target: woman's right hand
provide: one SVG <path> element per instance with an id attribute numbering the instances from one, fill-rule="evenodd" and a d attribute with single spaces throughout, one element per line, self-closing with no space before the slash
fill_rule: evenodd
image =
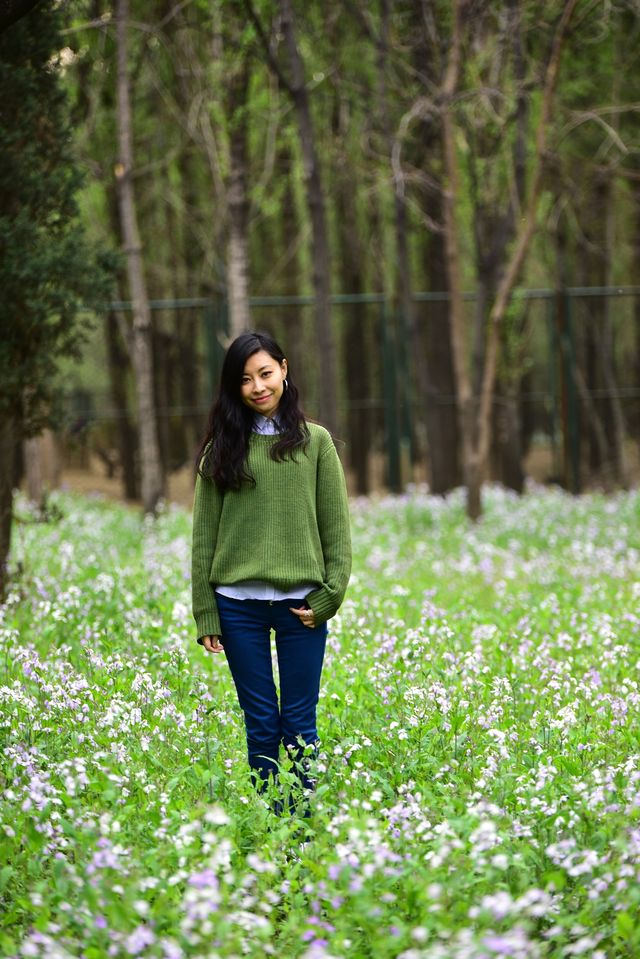
<path id="1" fill-rule="evenodd" d="M 202 644 L 207 652 L 214 653 L 219 653 L 223 651 L 223 647 L 220 642 L 221 637 L 218 635 L 204 636 Z"/>

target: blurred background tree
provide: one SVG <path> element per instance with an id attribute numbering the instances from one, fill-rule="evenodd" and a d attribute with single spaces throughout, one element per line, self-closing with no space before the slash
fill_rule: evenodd
<path id="1" fill-rule="evenodd" d="M 40 432 L 53 418 L 58 380 L 57 363 L 60 357 L 79 352 L 83 321 L 81 310 L 92 304 L 97 293 L 107 294 L 106 274 L 88 245 L 85 230 L 80 222 L 75 198 L 81 179 L 74 161 L 67 95 L 60 81 L 60 14 L 53 0 L 41 3 L 0 32 L 0 86 L 3 92 L 0 113 L 0 283 L 3 292 L 0 307 L 0 546 L 0 596 L 4 591 L 12 517 L 12 493 L 20 466 L 22 440 Z"/>

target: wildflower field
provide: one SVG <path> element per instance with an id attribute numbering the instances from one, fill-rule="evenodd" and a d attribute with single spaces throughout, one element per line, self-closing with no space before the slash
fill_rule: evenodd
<path id="1" fill-rule="evenodd" d="M 322 744 L 311 817 L 277 816 L 252 789 L 246 769 L 242 719 L 224 658 L 208 656 L 195 641 L 189 605 L 189 514 L 170 506 L 154 524 L 115 504 L 60 495 L 49 523 L 35 522 L 21 501 L 12 560 L 18 571 L 13 591 L 0 611 L 2 783 L 0 842 L 0 956 L 55 959 L 139 956 L 167 959 L 257 956 L 432 959 L 640 956 L 640 497 L 638 492 L 573 499 L 556 490 L 534 490 L 520 500 L 500 490 L 487 490 L 485 520 L 470 528 L 458 493 L 444 501 L 422 494 L 353 503 L 354 572 L 346 603 L 331 625 L 319 715 Z"/>

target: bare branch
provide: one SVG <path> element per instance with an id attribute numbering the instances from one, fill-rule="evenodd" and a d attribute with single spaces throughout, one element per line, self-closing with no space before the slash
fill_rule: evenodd
<path id="1" fill-rule="evenodd" d="M 640 112 L 640 104 L 634 104 L 623 107 L 614 107 L 597 110 L 582 111 L 574 115 L 572 121 L 565 125 L 562 138 L 563 139 L 576 129 L 582 125 L 589 122 L 594 122 L 602 128 L 622 153 L 628 154 L 630 151 L 620 136 L 615 128 L 604 120 L 603 114 L 612 114 L 617 117 L 624 113 L 631 112 Z"/>
<path id="2" fill-rule="evenodd" d="M 208 109 L 203 109 L 200 114 L 200 127 L 212 178 L 218 199 L 223 199 L 227 196 L 224 182 L 220 172 L 221 167 L 220 160 L 220 154 Z M 226 210 L 226 202 L 224 206 Z"/>
<path id="3" fill-rule="evenodd" d="M 434 112 L 432 103 L 427 97 L 419 97 L 414 103 L 410 109 L 401 119 L 397 133 L 392 140 L 391 161 L 395 191 L 398 196 L 404 197 L 404 176 L 401 158 L 402 144 L 413 121 L 418 118 L 422 119 Z"/>
<path id="4" fill-rule="evenodd" d="M 294 91 L 281 69 L 273 53 L 269 39 L 259 18 L 253 6 L 252 0 L 244 0 L 244 5 L 249 17 L 255 28 L 266 55 L 269 66 L 277 78 L 280 86 L 294 99 Z"/>

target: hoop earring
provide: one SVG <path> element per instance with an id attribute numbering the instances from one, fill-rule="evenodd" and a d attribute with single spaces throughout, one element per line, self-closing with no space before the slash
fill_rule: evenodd
<path id="1" fill-rule="evenodd" d="M 284 387 L 284 391 L 286 391 L 288 388 L 288 381 L 286 377 L 285 378 L 283 382 Z"/>

